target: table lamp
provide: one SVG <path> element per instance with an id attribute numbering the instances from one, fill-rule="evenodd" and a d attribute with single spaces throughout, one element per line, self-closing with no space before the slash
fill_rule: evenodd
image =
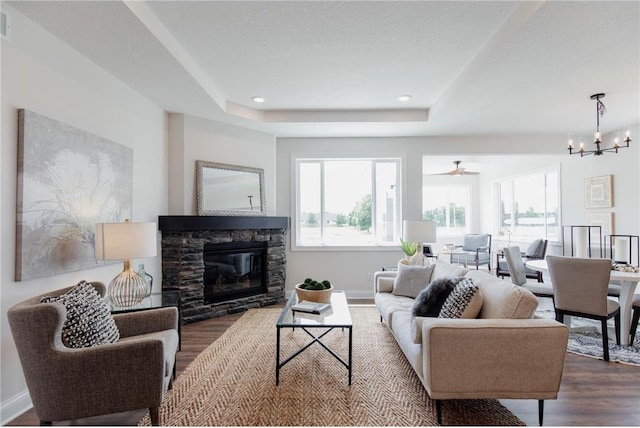
<path id="1" fill-rule="evenodd" d="M 123 260 L 123 271 L 110 282 L 107 293 L 107 298 L 115 305 L 121 307 L 133 306 L 141 302 L 145 298 L 147 287 L 146 280 L 132 269 L 131 259 L 157 256 L 157 234 L 156 223 L 134 223 L 127 220 L 123 223 L 102 223 L 96 224 L 95 242 L 96 260 Z"/>
<path id="2" fill-rule="evenodd" d="M 403 220 L 403 240 L 410 242 L 417 242 L 418 246 L 418 252 L 423 253 L 423 242 L 432 243 L 436 241 L 436 225 L 435 221 L 423 220 L 414 221 L 410 220 Z"/>

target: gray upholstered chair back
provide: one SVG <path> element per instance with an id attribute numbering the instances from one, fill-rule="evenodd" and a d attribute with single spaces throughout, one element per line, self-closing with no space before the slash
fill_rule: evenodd
<path id="1" fill-rule="evenodd" d="M 488 234 L 465 234 L 463 240 L 463 251 L 474 251 L 479 248 L 486 247 L 490 246 L 490 239 Z"/>
<path id="2" fill-rule="evenodd" d="M 527 279 L 525 270 L 525 266 L 522 258 L 521 253 L 519 246 L 513 246 L 502 249 L 506 259 L 511 280 L 515 284 L 520 286 L 527 283 Z"/>
<path id="3" fill-rule="evenodd" d="M 564 310 L 591 314 L 599 316 L 607 316 L 609 312 L 607 298 L 611 269 L 611 260 L 607 259 L 577 258 L 573 257 L 547 256 L 546 258 L 555 295 L 555 307 Z"/>
<path id="4" fill-rule="evenodd" d="M 537 239 L 532 242 L 527 248 L 525 255 L 527 258 L 536 259 L 544 259 L 546 255 L 546 251 L 548 242 L 548 240 L 544 239 Z"/>

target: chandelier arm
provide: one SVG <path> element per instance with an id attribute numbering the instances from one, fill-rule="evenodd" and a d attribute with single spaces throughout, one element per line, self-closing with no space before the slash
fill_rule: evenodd
<path id="1" fill-rule="evenodd" d="M 629 148 L 631 140 L 629 131 L 627 131 L 623 140 L 624 145 L 620 145 L 618 138 L 614 138 L 614 143 L 612 147 L 604 148 L 600 147 L 602 143 L 599 128 L 599 120 L 601 116 L 603 116 L 606 111 L 606 107 L 600 98 L 604 98 L 605 94 L 603 93 L 598 93 L 591 96 L 590 99 L 596 101 L 596 124 L 597 124 L 594 144 L 596 146 L 594 150 L 585 150 L 582 141 L 580 144 L 579 150 L 574 151 L 573 140 L 570 139 L 568 145 L 569 155 L 578 154 L 582 157 L 593 154 L 595 156 L 603 155 L 604 153 L 613 151 L 617 154 L 619 149 L 624 147 Z"/>

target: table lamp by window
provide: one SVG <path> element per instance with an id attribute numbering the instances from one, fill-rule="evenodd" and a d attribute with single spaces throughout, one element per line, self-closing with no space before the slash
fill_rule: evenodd
<path id="1" fill-rule="evenodd" d="M 409 242 L 416 242 L 418 245 L 418 252 L 423 253 L 423 243 L 432 243 L 436 242 L 436 224 L 434 221 L 424 220 L 413 221 L 409 220 L 403 220 L 403 240 Z"/>
<path id="2" fill-rule="evenodd" d="M 132 269 L 131 259 L 157 256 L 157 234 L 156 223 L 134 223 L 127 220 L 123 223 L 102 223 L 96 224 L 95 242 L 96 260 L 123 260 L 123 271 L 110 282 L 106 297 L 115 305 L 121 307 L 133 306 L 139 303 L 144 299 L 147 287 L 145 279 Z"/>

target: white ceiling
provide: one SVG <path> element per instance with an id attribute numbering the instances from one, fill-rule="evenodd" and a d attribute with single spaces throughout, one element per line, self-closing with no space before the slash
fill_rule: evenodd
<path id="1" fill-rule="evenodd" d="M 278 137 L 468 135 L 491 134 L 568 134 L 589 136 L 595 129 L 595 104 L 588 96 L 603 91 L 607 112 L 600 122 L 603 133 L 640 123 L 640 1 L 347 1 L 11 1 L 7 3 L 166 110 L 221 121 L 274 134 Z M 408 93 L 413 98 L 403 104 L 395 98 Z M 267 99 L 260 105 L 251 100 L 255 95 Z"/>

